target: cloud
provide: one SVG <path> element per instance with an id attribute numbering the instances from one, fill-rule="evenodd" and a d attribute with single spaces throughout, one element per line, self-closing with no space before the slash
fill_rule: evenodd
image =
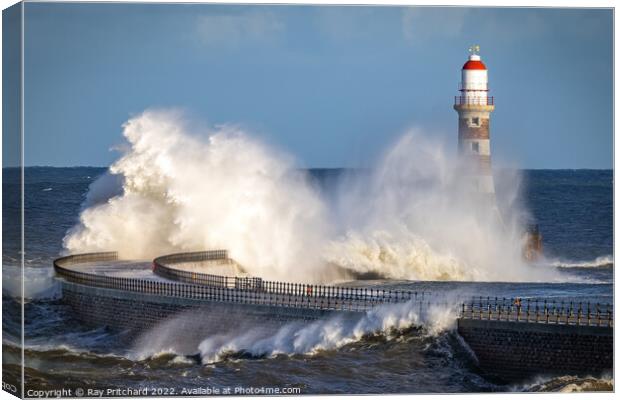
<path id="1" fill-rule="evenodd" d="M 223 14 L 205 15 L 199 17 L 196 28 L 200 39 L 204 44 L 213 45 L 236 46 L 245 43 L 270 42 L 277 38 L 285 29 L 285 25 L 274 13 L 268 12 L 251 11 L 246 13 L 221 15 Z"/>
<path id="2" fill-rule="evenodd" d="M 454 38 L 460 35 L 466 22 L 471 10 L 467 8 L 455 7 L 409 7 L 404 10 L 402 14 L 402 22 L 403 36 L 405 40 L 411 43 L 418 43 L 435 38 Z"/>
<path id="3" fill-rule="evenodd" d="M 402 14 L 402 31 L 404 39 L 411 43 L 419 43 L 430 39 L 439 38 L 453 38 L 459 36 L 462 32 L 471 9 L 458 7 L 407 7 Z"/>
<path id="4" fill-rule="evenodd" d="M 542 38 L 552 31 L 557 31 L 549 26 L 553 20 L 553 14 L 549 14 L 549 11 L 544 9 L 520 9 L 508 14 L 505 9 L 494 12 L 490 12 L 479 19 L 482 23 L 480 28 L 485 36 L 492 37 L 498 41 L 511 42 L 520 42 L 537 38 Z M 562 30 L 562 26 L 570 29 L 571 24 L 564 23 L 556 29 Z"/>
<path id="5" fill-rule="evenodd" d="M 362 37 L 371 36 L 376 29 L 378 20 L 374 17 L 377 10 L 371 7 L 344 7 L 334 6 L 332 7 L 321 7 L 316 9 L 316 26 L 319 32 L 329 39 L 337 41 L 345 41 Z"/>
<path id="6" fill-rule="evenodd" d="M 561 32 L 570 33 L 572 26 L 578 27 L 578 30 L 583 30 L 582 23 L 586 20 L 582 14 L 577 14 L 573 23 L 567 22 L 571 14 L 562 15 L 563 10 L 535 9 L 515 9 L 464 7 L 408 7 L 402 11 L 401 19 L 402 23 L 402 33 L 404 40 L 412 44 L 419 44 L 439 39 L 456 39 L 460 37 L 466 37 L 482 39 L 489 38 L 502 42 L 520 42 L 526 39 L 539 38 L 552 32 L 557 34 Z"/>

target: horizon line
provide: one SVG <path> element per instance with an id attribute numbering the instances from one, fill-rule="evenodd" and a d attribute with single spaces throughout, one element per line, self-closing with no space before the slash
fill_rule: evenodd
<path id="1" fill-rule="evenodd" d="M 614 167 L 597 167 L 599 168 L 591 167 L 548 167 L 544 168 L 538 167 L 526 168 L 504 167 L 495 167 L 494 170 L 508 169 L 531 170 L 614 170 Z M 95 168 L 108 169 L 110 166 L 93 166 L 85 165 L 63 166 L 39 165 L 28 165 L 22 167 L 25 168 L 54 168 L 59 169 L 82 168 Z M 363 170 L 372 168 L 364 167 L 344 167 L 319 167 L 297 168 L 294 169 L 323 170 L 352 169 L 356 169 Z M 3 166 L 2 169 L 15 169 L 22 168 L 21 166 Z"/>

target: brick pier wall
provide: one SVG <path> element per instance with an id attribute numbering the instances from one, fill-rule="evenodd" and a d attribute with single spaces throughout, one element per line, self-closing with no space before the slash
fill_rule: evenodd
<path id="1" fill-rule="evenodd" d="M 458 319 L 458 332 L 477 356 L 480 368 L 492 377 L 498 378 L 503 381 L 514 382 L 522 381 L 532 377 L 553 374 L 599 374 L 606 371 L 611 371 L 613 367 L 613 328 L 607 327 L 585 326 L 481 320 Z"/>

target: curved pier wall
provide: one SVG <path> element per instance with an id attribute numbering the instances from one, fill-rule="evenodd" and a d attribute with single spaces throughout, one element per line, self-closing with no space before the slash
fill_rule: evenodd
<path id="1" fill-rule="evenodd" d="M 198 329 L 224 328 L 230 326 L 259 322 L 263 325 L 279 325 L 292 321 L 315 320 L 336 314 L 354 317 L 359 316 L 359 312 L 349 311 L 291 307 L 195 299 L 157 295 L 83 285 L 62 280 L 63 299 L 73 310 L 78 318 L 92 325 L 98 326 L 105 325 L 119 329 L 127 329 L 138 332 L 152 328 L 162 321 L 184 315 L 181 324 L 187 328 Z"/>
<path id="2" fill-rule="evenodd" d="M 613 328 L 605 327 L 506 321 L 467 319 L 460 318 L 458 322 L 458 333 L 463 337 L 478 359 L 479 367 L 489 375 L 510 382 L 522 381 L 528 378 L 553 374 L 599 374 L 613 369 Z"/>

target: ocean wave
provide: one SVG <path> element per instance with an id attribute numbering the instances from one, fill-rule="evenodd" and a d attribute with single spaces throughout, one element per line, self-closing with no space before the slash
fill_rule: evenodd
<path id="1" fill-rule="evenodd" d="M 151 360 L 172 355 L 186 356 L 190 359 L 197 359 L 204 364 L 212 364 L 224 360 L 231 360 L 247 358 L 269 358 L 281 355 L 313 355 L 322 351 L 334 350 L 369 337 L 380 336 L 390 340 L 397 338 L 405 331 L 418 328 L 423 335 L 436 336 L 454 327 L 458 310 L 456 296 L 450 294 L 450 300 L 440 304 L 426 304 L 422 307 L 419 301 L 378 306 L 364 313 L 339 313 L 314 321 L 292 321 L 282 324 L 275 320 L 254 320 L 231 313 L 228 320 L 214 326 L 208 313 L 203 313 L 199 319 L 191 312 L 181 314 L 158 324 L 135 340 L 127 357 L 135 361 Z"/>
<path id="2" fill-rule="evenodd" d="M 609 267 L 613 267 L 614 260 L 612 255 L 607 255 L 603 256 L 600 256 L 593 260 L 575 261 L 555 259 L 557 260 L 548 260 L 544 261 L 544 264 L 549 265 L 553 267 L 560 268 L 594 268 Z"/>
<path id="3" fill-rule="evenodd" d="M 108 360 L 117 362 L 127 360 L 122 354 L 117 354 L 113 352 L 97 352 L 90 350 L 85 347 L 80 347 L 65 343 L 58 343 L 54 344 L 27 344 L 23 347 L 26 354 L 27 358 L 32 359 L 36 358 L 49 360 L 54 359 L 62 360 L 64 362 L 69 362 L 72 360 Z M 3 340 L 3 346 L 7 352 L 14 352 L 21 353 L 22 345 L 16 342 Z"/>
<path id="4" fill-rule="evenodd" d="M 324 255 L 329 262 L 346 270 L 362 274 L 373 273 L 387 279 L 395 279 L 433 281 L 471 281 L 482 282 L 486 281 L 511 282 L 554 282 L 572 280 L 547 269 L 536 268 L 521 261 L 520 256 L 508 257 L 517 262 L 507 261 L 509 267 L 499 270 L 495 262 L 496 252 L 503 250 L 507 253 L 516 249 L 512 244 L 486 242 L 485 247 L 478 244 L 484 240 L 477 241 L 465 236 L 464 237 L 486 249 L 482 251 L 472 249 L 468 256 L 462 256 L 468 252 L 454 253 L 450 251 L 439 251 L 425 236 L 417 234 L 408 228 L 395 226 L 390 230 L 380 230 L 361 232 L 348 232 L 346 236 L 329 244 Z"/>
<path id="5" fill-rule="evenodd" d="M 175 356 L 169 363 L 173 365 L 190 365 L 195 364 L 194 360 L 186 356 L 175 355 Z"/>
<path id="6" fill-rule="evenodd" d="M 95 363 L 102 366 L 107 365 L 112 365 L 117 366 L 122 365 L 129 367 L 136 364 L 136 363 L 146 365 L 150 368 L 156 368 L 170 366 L 183 366 L 200 364 L 200 360 L 197 356 L 176 354 L 173 350 L 163 350 L 149 356 L 137 359 L 123 349 L 123 346 L 118 346 L 118 351 L 96 351 L 91 348 L 89 343 L 71 344 L 74 340 L 67 338 L 57 338 L 56 343 L 51 343 L 27 344 L 23 347 L 27 357 L 31 360 L 37 359 L 49 362 L 55 360 L 60 360 L 64 363 L 69 362 L 86 362 Z M 17 342 L 8 340 L 3 340 L 3 346 L 8 353 L 21 354 L 22 346 Z"/>
<path id="7" fill-rule="evenodd" d="M 510 391 L 543 392 L 559 392 L 563 393 L 590 392 L 601 391 L 606 392 L 614 390 L 614 379 L 609 373 L 598 377 L 591 376 L 581 377 L 570 375 L 551 377 L 537 377 L 531 382 L 521 386 L 513 386 Z"/>
<path id="8" fill-rule="evenodd" d="M 10 266 L 4 265 L 2 272 L 2 286 L 3 294 L 15 298 L 22 298 L 22 280 L 23 282 L 23 298 L 28 300 L 37 299 L 51 299 L 58 298 L 61 292 L 59 284 L 54 278 L 54 272 L 52 268 L 46 267 L 26 267 L 22 270 L 20 266 Z"/>
<path id="9" fill-rule="evenodd" d="M 288 323 L 274 332 L 260 329 L 243 332 L 235 332 L 211 336 L 200 343 L 199 348 L 203 364 L 212 364 L 223 360 L 232 355 L 242 355 L 246 357 L 274 357 L 280 355 L 292 356 L 298 354 L 313 355 L 323 351 L 335 350 L 373 335 L 382 335 L 391 341 L 399 332 L 415 327 L 421 328 L 426 335 L 435 336 L 446 330 L 453 328 L 456 320 L 456 307 L 442 306 L 431 306 L 423 313 L 419 313 L 412 302 L 402 304 L 382 306 L 372 309 L 360 317 L 353 318 L 340 315 L 324 320 L 320 320 L 309 323 L 297 322 Z"/>
<path id="10" fill-rule="evenodd" d="M 196 355 L 180 354 L 173 348 L 169 348 L 158 351 L 152 354 L 149 354 L 144 352 L 138 355 L 134 352 L 130 352 L 124 355 L 126 358 L 135 362 L 147 364 L 150 368 L 155 368 L 171 366 L 181 367 L 186 366 L 200 364 L 200 358 Z"/>
<path id="11" fill-rule="evenodd" d="M 79 355 L 94 354 L 87 349 L 64 343 L 59 343 L 55 344 L 27 344 L 24 346 L 24 350 L 42 353 L 50 352 L 71 353 L 75 355 Z"/>

